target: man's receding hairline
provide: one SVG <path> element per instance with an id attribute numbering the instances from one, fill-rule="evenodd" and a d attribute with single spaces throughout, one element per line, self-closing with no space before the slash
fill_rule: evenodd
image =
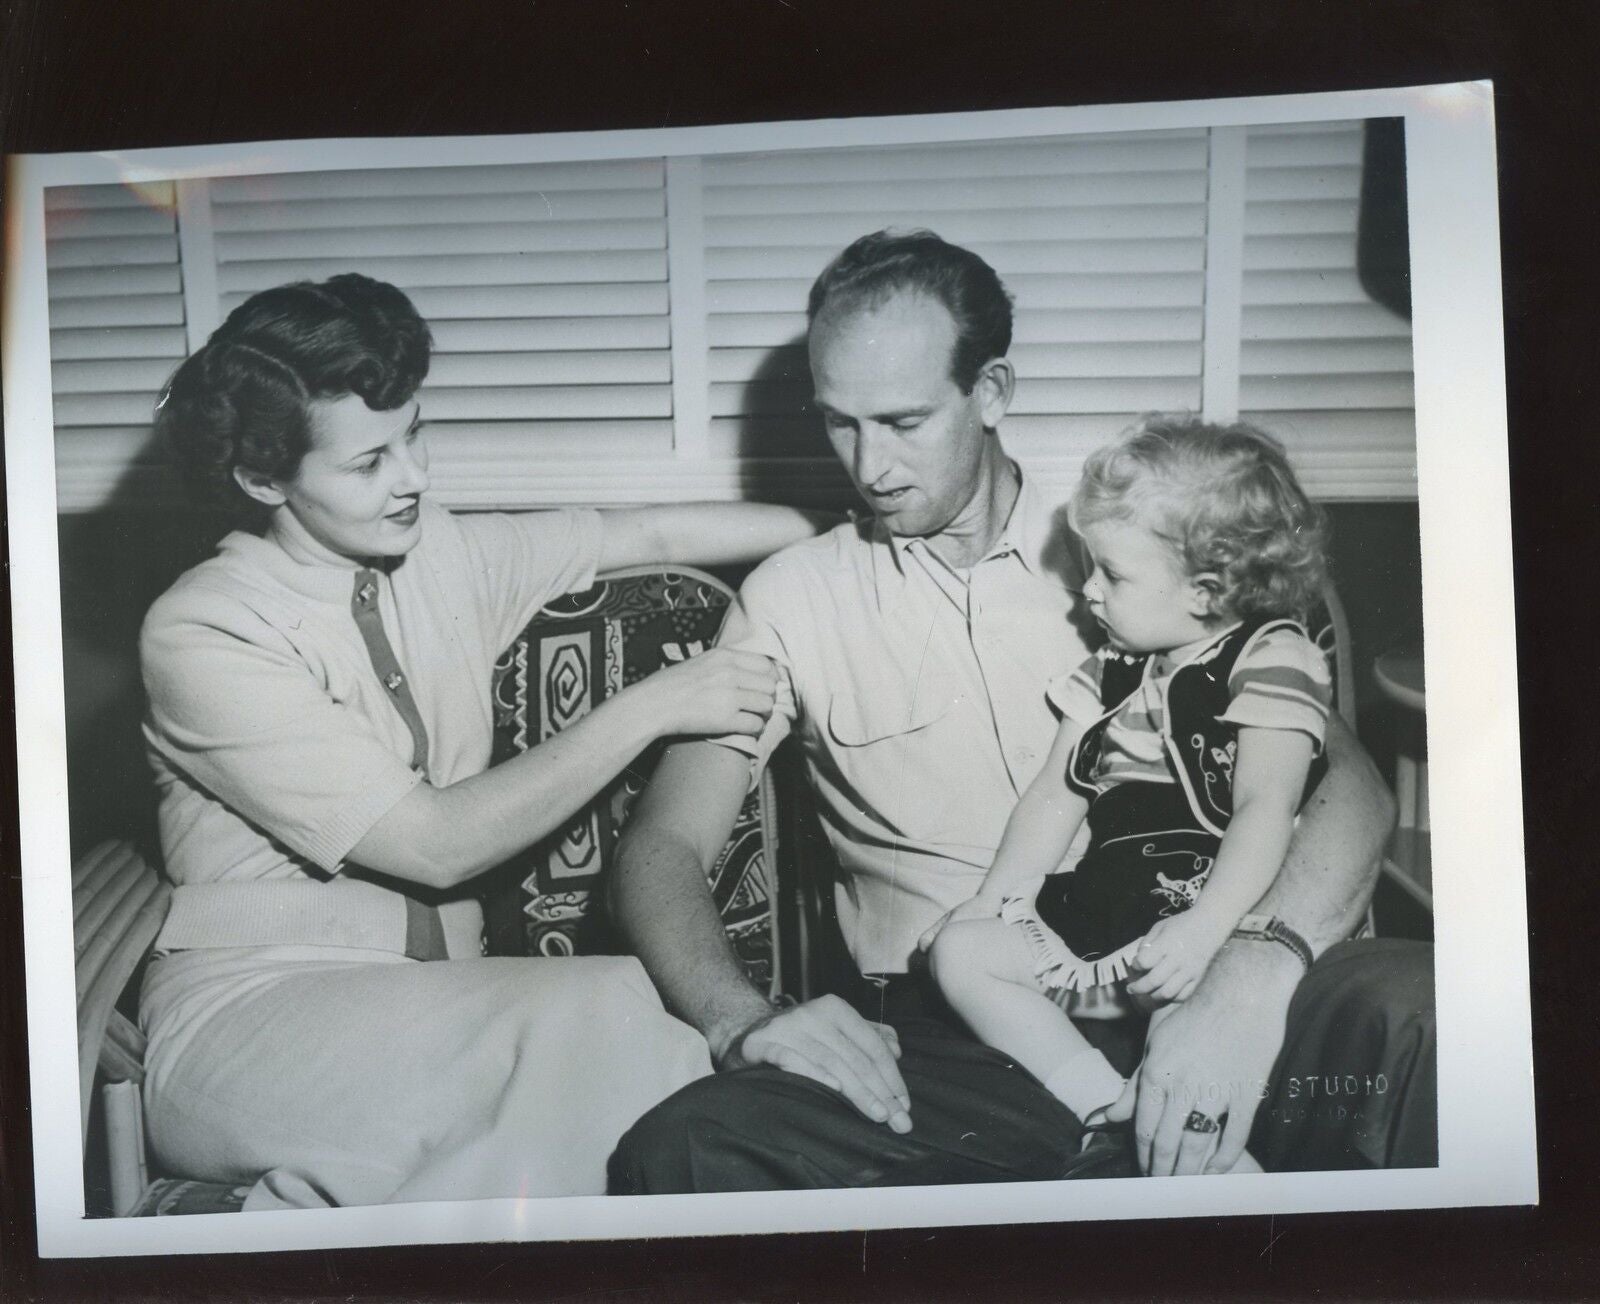
<path id="1" fill-rule="evenodd" d="M 959 342 L 960 329 L 954 313 L 940 297 L 917 285 L 894 285 L 875 289 L 843 291 L 826 299 L 808 325 L 808 336 L 815 334 L 819 326 L 846 317 L 860 316 L 882 311 L 890 304 L 900 299 L 920 300 L 935 306 L 941 310 L 954 329 Z"/>

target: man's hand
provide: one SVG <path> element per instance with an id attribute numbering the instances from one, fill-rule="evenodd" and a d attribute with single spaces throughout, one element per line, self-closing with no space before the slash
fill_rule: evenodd
<path id="1" fill-rule="evenodd" d="M 837 996 L 827 995 L 801 1005 L 765 1014 L 732 1038 L 717 1056 L 720 1069 L 766 1064 L 813 1079 L 843 1094 L 862 1114 L 902 1134 L 911 1130 L 909 1094 L 895 1062 L 900 1052 L 893 1028 L 869 1022 Z"/>
<path id="2" fill-rule="evenodd" d="M 1141 1168 L 1151 1176 L 1228 1172 L 1243 1154 L 1268 1079 L 1283 1043 L 1288 1004 L 1304 971 L 1294 955 L 1276 943 L 1233 940 L 1219 953 L 1208 977 L 1187 1002 L 1163 1007 L 1152 1016 L 1143 1063 L 1123 1096 L 1107 1112 L 1112 1122 L 1133 1119 Z M 1224 1123 L 1220 1135 L 1184 1130 L 1183 1123 L 1195 1109 Z"/>

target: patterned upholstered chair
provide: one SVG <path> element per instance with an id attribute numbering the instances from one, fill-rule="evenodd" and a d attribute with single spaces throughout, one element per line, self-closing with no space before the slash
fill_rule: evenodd
<path id="1" fill-rule="evenodd" d="M 610 696 L 659 669 L 711 647 L 734 594 L 717 578 L 688 568 L 641 567 L 610 574 L 588 591 L 559 598 L 540 612 L 502 656 L 495 671 L 495 764 L 554 735 Z M 649 748 L 561 831 L 513 859 L 497 873 L 484 901 L 489 954 L 555 956 L 623 950 L 595 906 L 597 889 L 613 857 L 618 833 L 660 756 L 660 746 Z M 734 949 L 757 985 L 776 994 L 784 985 L 775 906 L 776 842 L 771 778 L 765 776 L 744 802 L 730 840 L 710 873 L 713 896 Z"/>

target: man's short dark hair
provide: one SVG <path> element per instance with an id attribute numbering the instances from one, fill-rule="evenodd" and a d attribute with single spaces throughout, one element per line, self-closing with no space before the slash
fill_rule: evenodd
<path id="1" fill-rule="evenodd" d="M 855 240 L 824 269 L 812 287 L 808 304 L 808 323 L 813 325 L 824 310 L 876 308 L 898 291 L 921 292 L 945 306 L 956 324 L 957 338 L 951 361 L 951 377 L 964 394 L 971 392 L 984 365 L 1009 351 L 1013 326 L 1012 300 L 995 271 L 976 254 L 947 242 L 931 231 L 883 229 Z"/>
<path id="2" fill-rule="evenodd" d="M 310 404 L 356 394 L 374 411 L 391 411 L 409 402 L 429 371 L 431 333 L 406 295 L 395 286 L 350 272 L 319 283 L 297 282 L 260 291 L 235 309 L 204 345 L 176 370 L 157 405 L 155 427 L 197 498 L 246 518 L 259 512 L 232 477 L 236 466 L 279 479 L 292 479 L 311 444 Z"/>

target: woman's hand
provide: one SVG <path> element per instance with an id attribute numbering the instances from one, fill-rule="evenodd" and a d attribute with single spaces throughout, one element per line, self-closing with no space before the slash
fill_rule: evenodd
<path id="1" fill-rule="evenodd" d="M 629 690 L 650 695 L 659 713 L 658 736 L 690 735 L 716 738 L 730 734 L 759 735 L 774 710 L 778 678 L 776 668 L 770 658 L 754 653 L 716 647 L 659 671 Z"/>
<path id="2" fill-rule="evenodd" d="M 940 932 L 949 924 L 970 919 L 987 919 L 997 917 L 1001 906 L 1001 897 L 986 893 L 981 891 L 967 901 L 948 911 L 921 935 L 918 944 L 919 951 L 927 952 Z"/>

